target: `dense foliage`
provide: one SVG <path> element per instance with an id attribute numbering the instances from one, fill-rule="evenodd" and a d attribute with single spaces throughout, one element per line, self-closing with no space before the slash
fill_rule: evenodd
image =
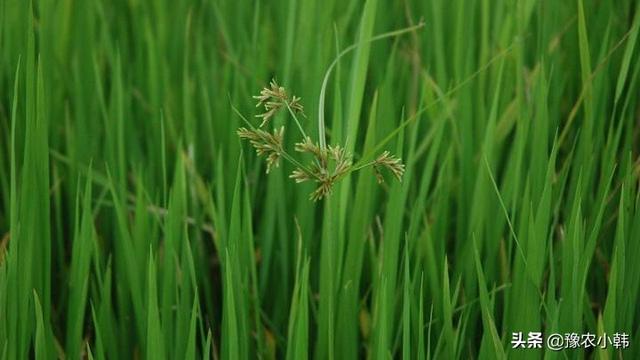
<path id="1" fill-rule="evenodd" d="M 0 0 L 0 358 L 244 359 L 461 358 L 640 358 L 640 122 L 639 47 L 640 8 L 636 0 L 423 0 L 386 1 L 296 0 L 93 0 Z M 311 138 L 301 164 L 328 161 L 316 174 L 274 157 L 266 163 L 236 131 L 259 126 L 270 108 L 256 108 L 256 98 L 272 79 L 300 98 L 280 97 L 292 108 L 269 115 L 265 133 L 287 129 L 263 155 L 294 153 L 302 132 Z M 513 349 L 513 333 L 630 334 L 629 348 Z M 387 162 L 350 171 L 385 153 Z M 356 45 L 340 58 L 323 88 L 325 75 L 340 52 Z M 331 180 L 329 188 L 309 199 L 320 183 Z M 291 119 L 304 103 L 304 115 Z"/>

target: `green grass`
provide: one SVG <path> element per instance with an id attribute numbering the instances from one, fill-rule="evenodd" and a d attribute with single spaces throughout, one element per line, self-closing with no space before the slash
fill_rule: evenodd
<path id="1" fill-rule="evenodd" d="M 281 0 L 35 1 L 0 0 L 0 359 L 48 358 L 249 359 L 349 359 L 640 358 L 640 45 L 640 8 L 635 0 L 515 1 L 466 0 L 396 1 Z M 302 100 L 307 117 L 298 117 L 303 131 L 323 146 L 342 144 L 360 165 L 386 150 L 402 158 L 406 168 L 401 183 L 386 174 L 386 182 L 379 186 L 371 167 L 345 175 L 328 197 L 316 202 L 308 199 L 315 186 L 288 179 L 295 166 L 283 161 L 267 175 L 265 162 L 236 133 L 245 118 L 259 126 L 253 97 L 273 78 Z M 522 350 L 511 348 L 512 332 L 631 334 L 628 349 Z M 285 126 L 284 147 L 292 154 L 299 129 L 284 110 L 266 128 Z"/>

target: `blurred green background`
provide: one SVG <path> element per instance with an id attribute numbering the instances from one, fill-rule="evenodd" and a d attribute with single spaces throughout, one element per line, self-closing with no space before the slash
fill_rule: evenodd
<path id="1" fill-rule="evenodd" d="M 420 0 L 385 1 L 135 0 L 0 0 L 0 359 L 44 358 L 300 359 L 403 358 L 640 358 L 640 201 L 638 183 L 640 172 L 639 49 L 640 8 L 635 0 Z M 407 170 L 403 180 L 377 184 L 371 169 L 346 176 L 325 201 L 308 201 L 313 184 L 296 184 L 288 177 L 293 168 L 286 162 L 266 176 L 264 161 L 236 137 L 236 129 L 244 124 L 232 107 L 251 120 L 260 112 L 252 98 L 273 78 L 303 101 L 307 117 L 301 125 L 316 140 L 318 133 L 318 100 L 325 72 L 340 51 L 355 43 L 356 48 L 340 60 L 329 80 L 325 108 L 328 143 L 346 145 L 356 158 L 386 149 L 402 157 Z M 512 349 L 512 332 L 631 334 L 627 349 Z M 292 121 L 282 113 L 268 127 L 284 125 L 288 150 L 298 141 Z M 374 36 L 421 23 L 424 27 L 373 42 Z"/>

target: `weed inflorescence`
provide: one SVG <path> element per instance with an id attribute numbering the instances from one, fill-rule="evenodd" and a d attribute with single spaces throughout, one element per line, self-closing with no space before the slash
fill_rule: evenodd
<path id="1" fill-rule="evenodd" d="M 353 155 L 346 150 L 344 146 L 339 144 L 323 147 L 311 139 L 304 131 L 297 114 L 305 116 L 301 98 L 294 95 L 289 96 L 285 88 L 280 85 L 273 79 L 267 87 L 263 88 L 259 95 L 253 97 L 258 100 L 256 107 L 264 106 L 265 112 L 255 116 L 263 120 L 257 129 L 243 117 L 249 128 L 242 127 L 237 130 L 238 137 L 249 141 L 259 156 L 265 156 L 267 165 L 266 172 L 269 173 L 273 167 L 279 167 L 280 157 L 289 161 L 296 167 L 289 177 L 299 183 L 310 181 L 316 182 L 318 186 L 310 195 L 310 199 L 316 201 L 322 199 L 330 194 L 335 184 L 341 180 L 346 174 L 371 166 L 379 183 L 384 181 L 381 169 L 387 169 L 397 180 L 401 181 L 405 168 L 400 158 L 392 155 L 389 151 L 385 151 L 372 161 L 355 167 L 353 161 Z M 302 140 L 295 144 L 295 152 L 301 154 L 308 154 L 313 157 L 313 161 L 307 165 L 285 150 L 284 143 L 284 135 L 285 127 L 274 128 L 272 133 L 262 130 L 279 111 L 286 108 L 297 126 L 302 136 Z"/>

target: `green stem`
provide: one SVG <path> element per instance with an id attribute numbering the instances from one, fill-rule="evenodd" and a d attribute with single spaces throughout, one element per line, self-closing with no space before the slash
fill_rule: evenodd
<path id="1" fill-rule="evenodd" d="M 285 103 L 289 112 L 292 116 L 296 124 L 302 135 L 305 139 L 308 137 L 304 130 L 303 129 L 295 113 L 291 108 L 288 101 L 285 101 Z"/>
<path id="2" fill-rule="evenodd" d="M 346 48 L 338 54 L 327 70 L 324 77 L 321 89 L 319 100 L 318 124 L 319 132 L 319 143 L 322 150 L 326 150 L 326 141 L 324 115 L 324 108 L 326 89 L 329 77 L 333 69 L 337 64 L 340 58 L 356 48 L 360 45 L 390 37 L 398 36 L 408 32 L 410 32 L 425 26 L 422 22 L 417 25 L 381 34 L 364 41 L 356 43 Z"/>
<path id="3" fill-rule="evenodd" d="M 364 164 L 358 165 L 359 164 L 354 165 L 351 171 L 352 172 L 358 171 L 366 167 L 374 165 L 376 162 L 375 160 Z"/>
<path id="4" fill-rule="evenodd" d="M 313 175 L 315 174 L 305 166 L 299 162 L 293 157 L 285 151 L 281 149 L 281 154 L 286 160 L 290 162 L 301 170 L 303 171 L 312 178 L 318 180 L 319 180 L 317 176 Z"/>
<path id="5" fill-rule="evenodd" d="M 239 110 L 235 107 L 231 101 L 230 97 L 229 96 L 230 105 L 235 114 L 239 116 L 245 123 L 248 126 L 253 130 L 255 131 L 256 129 L 246 118 L 245 116 L 241 114 Z"/>

